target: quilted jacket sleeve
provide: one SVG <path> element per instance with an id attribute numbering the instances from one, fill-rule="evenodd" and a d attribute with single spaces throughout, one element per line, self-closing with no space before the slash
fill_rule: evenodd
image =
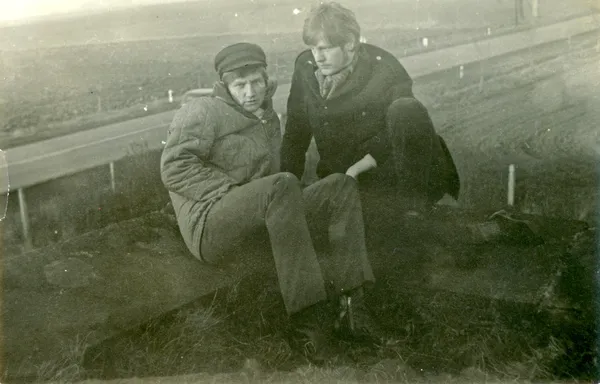
<path id="1" fill-rule="evenodd" d="M 210 152 L 215 139 L 216 120 L 214 116 L 210 116 L 210 112 L 203 100 L 196 100 L 183 106 L 176 114 L 170 127 L 166 143 L 161 158 L 161 179 L 168 190 L 193 200 L 202 201 L 224 193 L 237 183 L 236 181 L 210 162 Z"/>

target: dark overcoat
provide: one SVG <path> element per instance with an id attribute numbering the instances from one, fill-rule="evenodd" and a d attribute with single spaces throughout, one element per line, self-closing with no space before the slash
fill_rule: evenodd
<path id="1" fill-rule="evenodd" d="M 290 92 L 287 105 L 287 117 L 281 150 L 281 163 L 282 171 L 291 172 L 300 178 L 304 172 L 305 154 L 313 135 L 318 148 L 320 159 L 317 170 L 317 176 L 324 177 L 333 173 L 345 173 L 350 166 L 369 154 L 377 161 L 378 167 L 366 173 L 384 173 L 389 178 L 393 168 L 391 159 L 392 149 L 386 125 L 387 110 L 394 100 L 401 98 L 414 98 L 412 90 L 413 81 L 398 59 L 385 50 L 370 44 L 360 44 L 357 54 L 359 55 L 353 71 L 344 84 L 334 91 L 330 98 L 325 99 L 321 96 L 315 72 L 317 68 L 310 50 L 303 51 L 296 59 Z M 443 191 L 457 197 L 459 185 L 458 178 L 453 160 L 442 138 L 436 134 L 436 144 L 434 149 L 432 178 L 444 179 Z"/>

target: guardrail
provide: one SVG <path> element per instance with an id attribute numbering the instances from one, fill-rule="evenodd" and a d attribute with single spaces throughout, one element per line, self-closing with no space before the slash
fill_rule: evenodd
<path id="1" fill-rule="evenodd" d="M 95 167 L 109 164 L 112 184 L 114 187 L 114 162 L 130 155 L 130 148 L 137 143 L 143 143 L 146 150 L 157 150 L 162 148 L 166 134 L 166 130 L 176 111 L 170 111 L 146 117 L 139 118 L 11 149 L 6 152 L 7 164 L 0 166 L 0 175 L 8 170 L 11 190 L 18 190 L 22 227 L 26 249 L 32 246 L 24 188 Z M 513 53 L 540 45 L 568 39 L 580 35 L 599 30 L 598 17 L 594 14 L 540 27 L 428 52 L 406 57 L 400 59 L 410 75 L 417 78 L 458 67 L 462 69 L 466 65 Z M 280 85 L 274 98 L 274 107 L 280 113 L 284 111 L 290 84 Z M 7 194 L 8 186 L 0 185 L 0 194 Z M 210 93 L 210 90 L 196 90 L 200 93 Z"/>

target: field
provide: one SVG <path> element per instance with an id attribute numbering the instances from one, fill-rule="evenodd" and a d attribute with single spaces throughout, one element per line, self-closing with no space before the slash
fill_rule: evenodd
<path id="1" fill-rule="evenodd" d="M 443 84 L 423 78 L 423 86 L 416 85 L 418 95 L 430 108 L 438 129 L 447 140 L 457 159 L 457 165 L 463 178 L 463 206 L 474 207 L 495 206 L 499 208 L 506 204 L 508 172 L 508 165 L 516 165 L 516 205 L 521 210 L 537 214 L 573 218 L 593 222 L 597 219 L 598 189 L 597 161 L 600 154 L 600 139 L 597 128 L 600 106 L 596 90 L 600 82 L 598 67 L 599 47 L 597 34 L 568 43 L 564 42 L 551 47 L 563 53 L 553 58 L 541 59 L 541 50 L 522 54 L 497 64 L 490 64 L 485 68 L 471 68 L 472 77 L 478 78 L 480 73 L 489 72 L 501 73 L 512 66 L 520 68 L 487 80 L 475 82 L 461 90 L 450 85 L 452 81 L 446 75 Z M 455 74 L 454 81 L 461 82 Z"/>
<path id="2" fill-rule="evenodd" d="M 554 275 L 557 260 L 563 261 L 564 243 L 559 241 L 538 245 L 488 243 L 479 245 L 455 244 L 452 248 L 444 247 L 428 233 L 408 230 L 414 237 L 393 250 L 385 246 L 371 250 L 371 258 L 378 281 L 366 297 L 388 336 L 387 341 L 376 347 L 342 340 L 337 346 L 339 354 L 321 366 L 312 365 L 300 354 L 290 348 L 285 336 L 286 317 L 274 272 L 267 265 L 269 257 L 247 250 L 253 246 L 248 243 L 243 249 L 252 255 L 251 260 L 262 264 L 261 270 L 236 280 L 229 286 L 87 349 L 86 331 L 76 335 L 62 327 L 69 336 L 61 340 L 62 350 L 30 371 L 37 381 L 74 382 L 85 379 L 156 383 L 162 381 L 151 377 L 168 376 L 161 382 L 277 382 L 292 383 L 325 382 L 422 383 L 497 382 L 546 382 L 552 380 L 584 380 L 593 378 L 597 365 L 593 357 L 595 334 L 593 309 L 588 306 L 588 296 L 579 300 L 583 307 L 558 308 L 501 296 L 491 296 L 482 292 L 486 284 L 468 277 L 484 269 L 489 260 L 524 259 L 531 263 L 521 277 L 539 278 L 536 268 Z M 71 254 L 72 250 L 93 250 L 92 240 L 105 245 L 102 255 L 114 254 L 118 258 L 137 259 L 142 248 L 151 253 L 152 243 L 146 230 L 154 226 L 177 229 L 164 214 L 155 218 L 167 224 L 150 224 L 141 217 L 118 231 L 72 239 L 67 246 L 58 248 L 58 253 Z M 440 286 L 436 289 L 429 283 L 448 269 L 470 280 L 469 288 L 461 293 Z M 578 241 L 571 242 L 572 257 L 593 260 L 594 240 L 593 231 L 579 232 Z M 593 271 L 559 269 L 574 279 L 572 287 L 587 287 L 593 296 Z M 64 293 L 80 304 L 89 300 L 103 300 L 102 295 L 89 295 L 77 289 Z M 471 262 L 462 261 L 462 267 L 447 269 L 458 261 L 456 250 L 470 254 Z M 143 259 L 150 264 L 164 266 L 169 277 L 169 267 L 158 260 L 164 255 Z M 489 268 L 488 272 L 510 276 L 516 286 L 524 283 L 505 271 Z M 137 295 L 123 294 L 122 299 L 135 301 Z M 20 294 L 40 295 L 22 287 Z M 19 321 L 13 316 L 11 329 L 23 329 L 13 323 Z M 13 364 L 11 374 L 18 375 L 18 364 Z M 31 257 L 22 265 L 38 263 Z M 56 324 L 51 320 L 50 330 L 57 332 Z M 15 289 L 14 275 L 9 289 Z M 121 287 L 122 281 L 117 278 L 114 284 Z M 140 275 L 139 286 L 145 285 Z M 509 264 L 492 262 L 495 266 Z"/>
<path id="3" fill-rule="evenodd" d="M 261 44 L 269 54 L 270 71 L 282 83 L 289 82 L 291 67 L 296 56 L 304 48 L 300 34 L 303 13 L 296 15 L 291 11 L 297 6 L 304 13 L 310 2 L 281 1 L 273 5 L 264 1 L 205 1 L 149 7 L 138 10 L 123 10 L 63 20 L 53 20 L 35 24 L 4 27 L 0 36 L 1 59 L 0 74 L 4 79 L 0 86 L 0 125 L 0 148 L 8 148 L 70 132 L 174 108 L 174 104 L 166 102 L 169 88 L 177 98 L 187 90 L 198 87 L 210 87 L 215 79 L 212 66 L 213 55 L 224 45 L 241 40 L 248 40 Z M 532 25 L 531 16 L 518 27 L 515 22 L 513 1 L 498 0 L 490 4 L 475 0 L 433 1 L 388 1 L 380 0 L 367 6 L 355 1 L 344 2 L 357 13 L 369 42 L 378 44 L 401 56 L 421 51 L 420 38 L 426 36 L 429 40 L 429 49 L 485 37 L 488 29 L 494 34 Z M 546 23 L 589 12 L 588 3 L 581 2 L 567 6 L 556 0 L 541 5 L 539 23 Z"/>

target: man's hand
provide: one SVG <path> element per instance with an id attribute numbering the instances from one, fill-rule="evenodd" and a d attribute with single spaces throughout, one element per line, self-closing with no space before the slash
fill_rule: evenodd
<path id="1" fill-rule="evenodd" d="M 346 175 L 347 175 L 355 179 L 357 179 L 358 175 L 356 171 L 351 167 L 346 171 Z"/>
<path id="2" fill-rule="evenodd" d="M 369 154 L 368 154 L 357 162 L 348 168 L 345 174 L 356 179 L 360 174 L 376 167 L 377 167 L 376 160 Z"/>

